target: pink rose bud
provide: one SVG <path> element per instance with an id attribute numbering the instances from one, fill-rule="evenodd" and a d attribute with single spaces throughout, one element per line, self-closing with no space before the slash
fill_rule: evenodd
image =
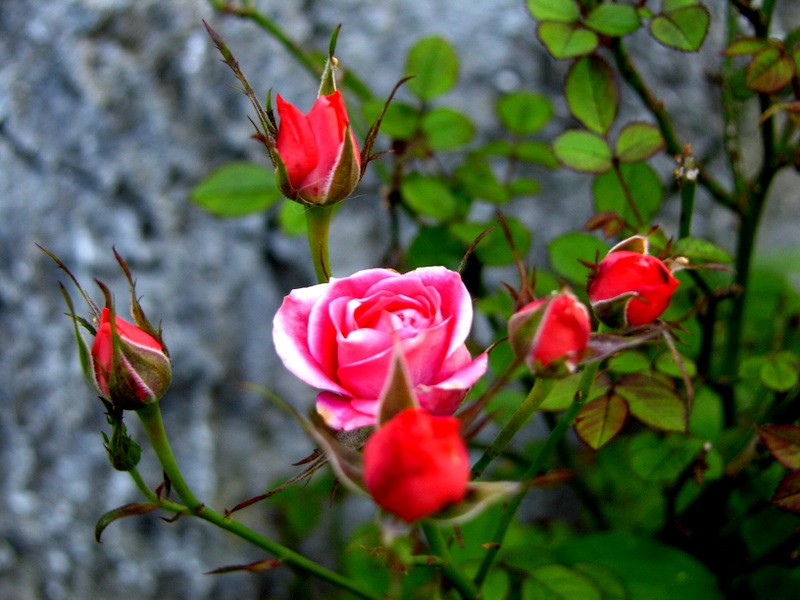
<path id="1" fill-rule="evenodd" d="M 422 410 L 410 408 L 402 411 L 377 430 L 368 440 L 364 449 L 364 478 L 368 490 L 378 505 L 407 522 L 411 522 L 434 514 L 449 504 L 460 502 L 466 494 L 470 468 L 466 446 L 460 434 L 460 423 L 456 417 L 432 415 Z"/>
<path id="2" fill-rule="evenodd" d="M 361 160 L 357 142 L 350 126 L 346 108 L 341 93 L 337 91 L 329 95 L 320 95 L 307 115 L 278 95 L 277 108 L 280 119 L 273 155 L 279 187 L 287 197 L 305 204 L 324 205 L 335 203 L 350 195 L 361 178 Z"/>
<path id="3" fill-rule="evenodd" d="M 276 350 L 286 368 L 308 384 L 322 390 L 317 397 L 317 411 L 329 426 L 338 430 L 350 430 L 375 424 L 379 400 L 396 351 L 401 353 L 407 367 L 414 393 L 423 409 L 433 414 L 451 415 L 471 388 L 487 369 L 487 354 L 482 354 L 473 360 L 465 344 L 472 324 L 472 300 L 458 273 L 442 267 L 425 267 L 403 274 L 387 269 L 367 269 L 345 278 L 333 278 L 327 283 L 293 290 L 284 300 L 274 319 L 273 338 Z"/>
<path id="4" fill-rule="evenodd" d="M 512 316 L 508 325 L 510 343 L 517 357 L 523 359 L 532 372 L 538 376 L 563 376 L 574 371 L 588 345 L 591 327 L 588 309 L 568 290 L 536 300 L 526 305 Z"/>
<path id="5" fill-rule="evenodd" d="M 96 386 L 104 398 L 116 407 L 129 410 L 134 410 L 157 401 L 164 395 L 171 381 L 171 370 L 170 361 L 162 344 L 155 337 L 133 324 L 119 317 L 115 319 L 117 347 L 115 347 L 109 308 L 103 308 L 100 322 L 91 351 L 92 363 Z"/>
<path id="6" fill-rule="evenodd" d="M 588 282 L 588 294 L 592 308 L 599 320 L 612 327 L 639 326 L 653 322 L 666 310 L 673 294 L 679 283 L 665 263 L 655 256 L 628 250 L 612 250 L 596 267 Z"/>

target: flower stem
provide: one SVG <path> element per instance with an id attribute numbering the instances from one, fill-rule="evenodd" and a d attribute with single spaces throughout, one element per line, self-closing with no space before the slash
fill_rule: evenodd
<path id="1" fill-rule="evenodd" d="M 154 450 L 173 488 L 190 514 L 215 525 L 266 551 L 284 563 L 313 575 L 366 600 L 384 600 L 384 595 L 363 588 L 356 582 L 324 567 L 302 555 L 256 532 L 229 516 L 221 514 L 206 506 L 198 500 L 184 479 L 170 446 L 164 427 L 159 404 L 153 403 L 137 411 Z M 157 498 L 149 491 L 142 490 L 146 497 L 171 510 L 178 510 L 184 508 L 174 503 Z M 137 472 L 131 472 L 132 476 L 140 489 L 145 486 Z"/>
<path id="2" fill-rule="evenodd" d="M 421 527 L 433 552 L 441 561 L 438 566 L 442 571 L 447 579 L 458 591 L 464 600 L 477 600 L 480 596 L 477 586 L 459 569 L 454 565 L 441 531 L 438 525 L 429 521 L 421 521 Z"/>
<path id="3" fill-rule="evenodd" d="M 555 379 L 538 377 L 526 398 L 490 445 L 472 468 L 471 479 L 479 479 L 488 465 L 501 454 L 509 442 L 538 409 L 549 394 L 555 384 Z"/>
<path id="4" fill-rule="evenodd" d="M 564 412 L 539 451 L 532 461 L 522 478 L 522 482 L 528 482 L 539 473 L 545 461 L 556 446 L 573 424 L 578 413 L 585 403 L 595 376 L 599 362 L 592 362 L 585 367 L 572 403 L 568 409 Z M 511 499 L 502 515 L 479 569 L 474 579 L 475 584 L 479 589 L 489 572 L 495 558 L 500 549 L 507 530 L 528 489 L 524 489 Z"/>
<path id="5" fill-rule="evenodd" d="M 307 238 L 318 283 L 326 283 L 330 277 L 329 242 L 329 231 L 333 208 L 329 206 L 308 206 L 306 210 Z"/>

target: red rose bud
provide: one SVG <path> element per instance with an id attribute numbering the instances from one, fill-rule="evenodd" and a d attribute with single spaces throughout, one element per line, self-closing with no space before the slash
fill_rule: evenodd
<path id="1" fill-rule="evenodd" d="M 635 326 L 643 325 L 653 322 L 666 310 L 673 294 L 679 283 L 665 263 L 655 256 L 628 250 L 612 250 L 596 267 L 588 282 L 588 294 L 593 310 L 600 321 L 612 327 Z"/>
<path id="2" fill-rule="evenodd" d="M 351 194 L 361 178 L 361 160 L 357 142 L 350 126 L 346 108 L 340 91 L 327 95 L 320 95 L 307 115 L 277 95 L 277 108 L 280 119 L 273 155 L 278 183 L 283 194 L 292 199 L 305 204 L 328 205 L 342 200 Z"/>
<path id="3" fill-rule="evenodd" d="M 521 358 L 536 376 L 560 377 L 574 371 L 588 344 L 591 328 L 589 313 L 586 307 L 568 290 L 536 300 L 526 305 L 512 316 L 508 325 L 510 343 L 517 357 Z"/>
<path id="4" fill-rule="evenodd" d="M 435 514 L 450 503 L 460 502 L 466 494 L 470 468 L 466 446 L 460 434 L 460 423 L 457 418 L 449 416 L 437 416 L 418 409 L 410 408 L 402 411 L 373 433 L 364 447 L 364 477 L 367 488 L 377 504 L 407 522 L 411 522 Z"/>
<path id="5" fill-rule="evenodd" d="M 157 401 L 163 396 L 171 381 L 171 370 L 170 361 L 161 342 L 139 327 L 119 317 L 115 317 L 115 333 L 112 329 L 109 308 L 103 308 L 100 322 L 91 351 L 93 372 L 96 386 L 105 399 L 118 408 L 134 410 Z"/>

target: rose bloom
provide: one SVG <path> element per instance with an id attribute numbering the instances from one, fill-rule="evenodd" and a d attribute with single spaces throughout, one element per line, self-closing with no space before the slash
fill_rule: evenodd
<path id="1" fill-rule="evenodd" d="M 402 411 L 377 430 L 367 441 L 364 450 L 364 478 L 368 490 L 377 504 L 407 522 L 411 522 L 438 512 L 448 504 L 461 501 L 466 493 L 470 469 L 467 450 L 460 433 L 460 423 L 456 417 L 431 415 L 421 410 L 409 408 Z"/>
<path id="2" fill-rule="evenodd" d="M 524 359 L 528 367 L 537 375 L 562 375 L 574 370 L 587 347 L 590 338 L 591 324 L 588 310 L 572 293 L 566 291 L 533 301 L 515 313 L 509 321 L 509 335 L 514 352 Z"/>
<path id="3" fill-rule="evenodd" d="M 358 144 L 352 131 L 348 129 L 349 121 L 346 108 L 341 93 L 337 91 L 332 94 L 319 96 L 308 114 L 304 115 L 298 108 L 277 96 L 277 108 L 280 119 L 276 140 L 276 150 L 285 166 L 289 189 L 282 190 L 287 196 L 312 204 L 328 204 L 341 200 L 352 192 L 360 178 L 360 156 L 358 152 Z M 349 130 L 351 143 L 350 152 L 344 138 Z"/>
<path id="4" fill-rule="evenodd" d="M 402 352 L 421 407 L 434 414 L 452 414 L 475 382 L 484 374 L 488 358 L 484 353 L 473 360 L 465 345 L 473 316 L 471 300 L 459 274 L 442 267 L 426 267 L 404 274 L 386 269 L 368 269 L 342 279 L 332 278 L 329 283 L 293 290 L 284 300 L 274 319 L 273 338 L 278 355 L 289 370 L 306 383 L 323 391 L 317 396 L 317 410 L 330 427 L 342 431 L 375 424 L 378 399 L 388 373 L 395 346 Z"/>
<path id="5" fill-rule="evenodd" d="M 667 309 L 673 293 L 680 283 L 661 259 L 654 256 L 626 250 L 611 251 L 597 266 L 589 281 L 588 296 L 597 315 L 604 322 L 613 326 L 620 324 L 632 326 L 644 325 L 654 321 Z"/>
<path id="6" fill-rule="evenodd" d="M 114 405 L 126 409 L 135 409 L 156 401 L 163 396 L 171 380 L 171 371 L 170 362 L 161 343 L 148 333 L 137 326 L 119 317 L 115 317 L 115 325 L 119 346 L 116 369 L 114 369 L 114 350 L 109 308 L 102 308 L 101 318 L 91 350 L 92 367 L 96 385 L 101 394 Z"/>

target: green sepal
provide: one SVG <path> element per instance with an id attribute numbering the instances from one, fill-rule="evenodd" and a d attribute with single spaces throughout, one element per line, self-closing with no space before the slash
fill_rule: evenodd
<path id="1" fill-rule="evenodd" d="M 411 408 L 416 409 L 420 407 L 415 395 L 413 383 L 404 358 L 400 350 L 396 347 L 393 354 L 393 358 L 378 402 L 377 419 L 378 426 L 383 425 L 399 413 L 406 409 Z"/>
<path id="2" fill-rule="evenodd" d="M 520 482 L 510 481 L 495 481 L 491 482 L 474 481 L 467 483 L 467 492 L 465 498 L 460 502 L 448 506 L 434 515 L 429 519 L 441 525 L 457 525 L 465 522 L 478 515 L 490 506 L 522 491 L 523 487 Z"/>
<path id="3" fill-rule="evenodd" d="M 134 439 L 129 436 L 122 418 L 122 411 L 114 408 L 109 402 L 105 401 L 107 411 L 107 419 L 112 428 L 112 434 L 110 440 L 105 433 L 101 433 L 104 441 L 104 446 L 109 456 L 110 461 L 114 469 L 125 472 L 134 469 L 139 463 L 143 449 Z"/>
<path id="4" fill-rule="evenodd" d="M 329 44 L 328 54 L 321 78 L 320 87 L 318 92 L 318 96 L 327 96 L 333 94 L 337 89 L 335 77 L 335 72 L 338 62 L 334 56 L 336 44 L 338 39 L 338 35 L 342 26 L 340 23 L 332 32 Z"/>
<path id="5" fill-rule="evenodd" d="M 613 298 L 592 302 L 591 306 L 594 313 L 599 320 L 606 325 L 614 329 L 624 328 L 628 326 L 627 317 L 627 310 L 629 302 L 639 295 L 634 292 L 628 292 Z"/>
<path id="6" fill-rule="evenodd" d="M 343 146 L 337 164 L 331 176 L 331 181 L 324 199 L 318 204 L 327 205 L 334 204 L 348 197 L 354 190 L 360 181 L 362 173 L 359 154 L 354 143 L 350 125 L 345 128 Z"/>

